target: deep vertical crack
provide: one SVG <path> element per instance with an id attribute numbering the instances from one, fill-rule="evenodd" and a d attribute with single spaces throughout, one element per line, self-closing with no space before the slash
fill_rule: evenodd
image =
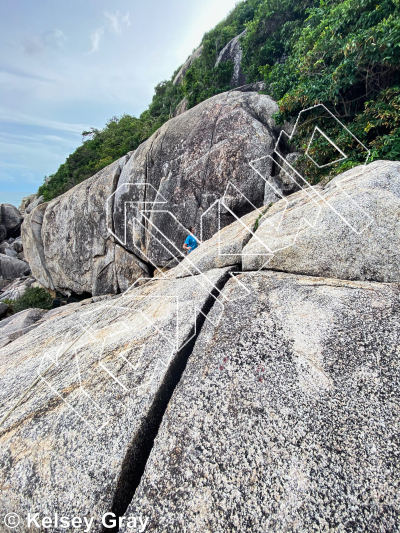
<path id="1" fill-rule="evenodd" d="M 204 303 L 187 338 L 193 337 L 184 347 L 179 350 L 170 365 L 154 398 L 147 417 L 141 421 L 141 425 L 134 440 L 131 444 L 122 464 L 121 471 L 115 492 L 110 512 L 114 513 L 118 518 L 124 515 L 138 488 L 166 410 L 174 391 L 179 383 L 185 370 L 189 358 L 193 351 L 195 344 L 203 326 L 206 318 L 223 288 L 230 278 L 230 271 L 227 271 L 219 281 Z M 114 533 L 118 532 L 118 527 L 111 529 L 107 528 L 107 531 Z"/>

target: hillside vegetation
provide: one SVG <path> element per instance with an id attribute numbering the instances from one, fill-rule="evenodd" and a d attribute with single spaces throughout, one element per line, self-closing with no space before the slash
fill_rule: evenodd
<path id="1" fill-rule="evenodd" d="M 187 72 L 182 85 L 174 86 L 172 78 L 157 85 L 152 102 L 139 118 L 128 115 L 112 118 L 103 129 L 83 132 L 83 143 L 39 190 L 46 200 L 52 199 L 138 146 L 171 117 L 178 103 L 186 96 L 191 107 L 214 95 L 232 88 L 229 84 L 233 67 L 231 61 L 214 67 L 218 54 L 229 41 L 247 28 L 246 35 L 240 39 L 243 52 L 242 66 L 249 82 L 265 80 L 267 86 L 266 93 L 279 101 L 280 112 L 277 117 L 278 122 L 294 119 L 303 108 L 322 103 L 352 131 L 371 152 L 371 159 L 400 160 L 400 0 L 384 0 L 380 3 L 370 0 L 321 1 L 309 0 L 247 0 L 238 4 L 228 17 L 202 38 L 203 52 Z M 334 121 L 327 121 L 325 130 L 352 153 L 350 159 L 326 171 L 340 171 L 364 160 L 366 155 L 358 151 L 355 141 Z M 331 146 L 323 136 L 315 140 L 311 152 L 318 152 L 321 164 L 331 158 Z M 302 127 L 294 148 L 306 148 L 313 122 L 308 120 Z M 322 177 L 320 173 L 314 176 L 314 182 Z"/>

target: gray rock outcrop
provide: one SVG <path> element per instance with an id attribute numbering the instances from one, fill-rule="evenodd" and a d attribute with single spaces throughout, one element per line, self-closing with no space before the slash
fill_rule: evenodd
<path id="1" fill-rule="evenodd" d="M 176 389 L 162 423 L 139 486 L 126 514 L 149 517 L 147 532 L 188 531 L 192 533 L 238 531 L 264 532 L 347 531 L 350 523 L 353 531 L 397 531 L 399 520 L 400 461 L 397 447 L 399 362 L 400 308 L 398 286 L 364 282 L 351 282 L 267 272 L 241 274 L 238 279 L 251 291 L 247 298 L 239 299 L 238 286 L 230 280 L 222 292 L 227 298 L 222 319 L 217 322 L 213 308 L 202 330 L 182 379 Z M 129 529 L 122 526 L 121 532 L 128 533 Z"/>
<path id="2" fill-rule="evenodd" d="M 33 274 L 43 286 L 63 292 L 90 293 L 94 295 L 120 292 L 139 277 L 149 275 L 147 264 L 164 267 L 180 256 L 189 225 L 193 225 L 199 234 L 203 214 L 204 239 L 210 238 L 217 230 L 235 220 L 233 214 L 226 210 L 219 222 L 217 211 L 209 208 L 224 195 L 230 210 L 238 217 L 263 204 L 265 181 L 248 166 L 250 161 L 272 152 L 276 140 L 275 125 L 272 116 L 278 109 L 277 104 L 267 95 L 231 91 L 211 98 L 166 123 L 134 152 L 107 167 L 94 176 L 47 204 L 43 203 L 26 215 L 22 230 L 24 255 L 31 266 Z M 159 235 L 160 228 L 168 240 Z M 272 170 L 268 166 L 266 176 Z"/>
<path id="3" fill-rule="evenodd" d="M 188 107 L 189 103 L 187 98 L 185 97 L 177 106 L 173 113 L 173 117 L 176 117 L 182 114 L 188 110 Z"/>
<path id="4" fill-rule="evenodd" d="M 147 266 L 132 254 L 122 249 L 109 238 L 108 232 L 107 215 L 107 199 L 114 192 L 122 166 L 127 162 L 127 155 L 107 167 L 95 175 L 49 203 L 41 204 L 26 216 L 22 228 L 22 235 L 25 256 L 30 264 L 35 278 L 45 287 L 66 292 L 72 291 L 79 294 L 86 292 L 97 294 L 115 293 L 124 290 L 138 278 L 149 275 Z"/>
<path id="5" fill-rule="evenodd" d="M 176 85 L 182 84 L 182 83 L 187 72 L 191 66 L 193 62 L 201 56 L 203 49 L 203 45 L 202 45 L 197 49 L 193 52 L 193 53 L 187 60 L 181 68 L 176 76 L 173 81 L 173 84 Z"/>
<path id="6" fill-rule="evenodd" d="M 356 167 L 336 177 L 323 188 L 317 187 L 300 191 L 274 204 L 268 212 L 266 219 L 243 250 L 243 270 L 268 269 L 342 279 L 400 282 L 400 230 L 398 210 L 400 199 L 400 162 L 377 161 L 367 165 L 364 172 L 362 167 Z"/>
<path id="7" fill-rule="evenodd" d="M 399 521 L 399 457 L 396 447 L 399 395 L 400 284 L 354 281 L 279 272 L 233 272 L 254 258 L 243 253 L 283 209 L 282 202 L 250 212 L 202 244 L 174 269 L 121 295 L 97 297 L 46 313 L 24 337 L 9 341 L 0 351 L 0 401 L 7 413 L 39 373 L 49 370 L 0 428 L 0 471 L 6 490 L 0 491 L 0 507 L 21 512 L 46 505 L 46 514 L 94 517 L 92 531 L 101 533 L 101 517 L 107 510 L 121 517 L 121 533 L 128 533 L 128 517 L 148 519 L 146 532 L 187 531 L 311 532 L 316 523 L 326 532 L 332 523 L 339 532 L 351 524 L 359 531 L 393 531 Z M 315 190 L 339 210 L 354 193 L 364 213 L 378 221 L 386 265 L 375 258 L 377 279 L 386 278 L 391 267 L 394 281 L 400 270 L 389 252 L 395 246 L 398 163 L 370 164 L 364 173 L 345 174 Z M 358 241 L 340 242 L 342 232 L 337 223 L 325 227 L 328 248 L 338 247 L 342 254 L 340 272 L 332 255 L 330 272 L 352 273 L 351 263 L 367 275 L 372 264 L 366 251 L 358 260 Z M 296 209 L 304 214 L 310 199 L 303 190 L 288 197 L 288 215 L 296 221 Z M 141 155 L 136 150 L 123 165 L 118 180 L 128 184 Z M 353 209 L 349 220 L 359 228 L 365 216 Z M 129 254 L 121 245 L 112 242 L 117 253 Z M 122 268 L 119 284 L 132 276 Z M 105 189 L 110 168 L 100 176 Z M 385 245 L 392 227 L 392 245 Z"/>
<path id="8" fill-rule="evenodd" d="M 44 197 L 42 196 L 36 198 L 31 202 L 29 204 L 26 208 L 25 213 L 29 214 L 35 207 L 44 203 Z"/>
<path id="9" fill-rule="evenodd" d="M 0 324 L 0 349 L 26 334 L 36 327 L 36 323 L 49 311 L 46 310 L 33 308 L 24 310 L 1 321 Z"/>
<path id="10" fill-rule="evenodd" d="M 186 228 L 191 225 L 195 227 L 195 232 L 199 234 L 202 215 L 208 211 L 207 217 L 203 217 L 203 239 L 210 238 L 218 229 L 218 216 L 215 210 L 207 210 L 225 194 L 226 203 L 235 214 L 241 216 L 263 204 L 265 181 L 248 165 L 251 161 L 272 152 L 275 142 L 273 115 L 279 107 L 269 96 L 252 93 L 243 93 L 232 91 L 213 97 L 166 123 L 147 141 L 140 146 L 122 170 L 114 200 L 114 226 L 116 235 L 127 249 L 139 254 L 143 252 L 143 258 L 154 264 L 163 266 L 181 251 L 187 232 Z M 226 213 L 222 216 L 222 227 L 234 221 L 233 215 Z M 160 241 L 157 228 L 162 230 L 169 242 Z M 139 219 L 134 227 L 125 224 L 125 220 Z M 143 217 L 138 211 L 146 207 L 149 211 Z M 265 172 L 267 176 L 271 169 L 266 168 Z M 140 185 L 148 182 L 147 188 Z"/>
<path id="11" fill-rule="evenodd" d="M 35 279 L 32 277 L 27 278 L 23 277 L 22 278 L 18 278 L 14 280 L 1 289 L 0 294 L 0 300 L 10 300 L 15 301 L 22 297 L 28 287 L 30 287 L 35 283 Z"/>
<path id="12" fill-rule="evenodd" d="M 0 226 L 6 229 L 6 238 L 12 237 L 14 238 L 19 236 L 20 232 L 20 228 L 22 221 L 22 217 L 20 213 L 16 207 L 10 204 L 3 203 L 5 204 L 0 204 Z M 0 231 L 4 236 L 4 229 Z"/>
<path id="13" fill-rule="evenodd" d="M 0 402 L 5 414 L 40 374 L 44 377 L 29 393 L 0 429 L 0 470 L 3 486 L 8 488 L 0 492 L 0 510 L 16 511 L 23 517 L 34 509 L 47 515 L 94 517 L 92 532 L 101 532 L 101 516 L 111 510 L 121 512 L 128 504 L 140 471 L 142 456 L 151 445 L 149 437 L 156 427 L 160 416 L 187 357 L 185 350 L 201 323 L 203 315 L 214 299 L 209 293 L 229 275 L 226 269 L 207 273 L 207 278 L 192 277 L 179 280 L 154 280 L 124 295 L 83 306 L 78 304 L 52 312 L 31 331 L 0 350 Z"/>
<path id="14" fill-rule="evenodd" d="M 34 193 L 24 198 L 23 198 L 20 205 L 18 209 L 19 210 L 21 214 L 24 214 L 26 209 L 32 202 L 36 200 L 37 196 L 38 195 Z"/>
<path id="15" fill-rule="evenodd" d="M 232 61 L 234 68 L 233 74 L 230 83 L 231 87 L 237 87 L 245 85 L 247 80 L 241 66 L 242 56 L 242 52 L 240 44 L 240 38 L 246 35 L 247 30 L 244 30 L 243 32 L 231 40 L 221 51 L 217 59 L 215 66 L 217 67 L 220 63 L 224 63 L 228 61 Z"/>
<path id="16" fill-rule="evenodd" d="M 42 236 L 42 229 L 44 214 L 47 207 L 48 203 L 43 203 L 26 216 L 21 228 L 21 235 L 23 240 L 24 254 L 28 260 L 32 274 L 38 282 L 45 287 L 54 290 L 54 286 L 51 275 L 47 269 Z"/>
<path id="17" fill-rule="evenodd" d="M 24 261 L 22 261 L 15 257 L 10 257 L 6 255 L 0 254 L 0 279 L 5 280 L 11 280 L 17 278 L 21 276 L 25 276 L 30 274 L 30 269 L 28 264 Z"/>

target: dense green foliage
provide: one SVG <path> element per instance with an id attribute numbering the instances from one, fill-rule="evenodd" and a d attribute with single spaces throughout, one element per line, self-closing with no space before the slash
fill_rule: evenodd
<path id="1" fill-rule="evenodd" d="M 150 107 L 138 118 L 127 115 L 111 119 L 103 130 L 84 132 L 84 144 L 77 149 L 39 191 L 47 200 L 53 198 L 138 146 L 171 116 L 178 103 L 186 96 L 190 107 L 216 94 L 230 89 L 233 66 L 229 61 L 214 67 L 219 53 L 231 39 L 247 29 L 246 34 L 240 39 L 243 52 L 242 67 L 250 82 L 264 80 L 267 86 L 266 92 L 279 101 L 280 107 L 278 121 L 293 120 L 303 108 L 322 103 L 352 131 L 371 152 L 371 159 L 400 159 L 400 0 L 383 0 L 380 4 L 371 0 L 248 0 L 239 3 L 227 18 L 204 36 L 202 54 L 187 71 L 181 86 L 174 86 L 172 79 L 158 84 Z M 335 138 L 345 152 L 350 152 L 350 160 L 328 167 L 325 173 L 333 173 L 363 161 L 365 153 L 348 133 L 327 114 L 318 109 L 299 127 L 294 148 L 305 150 L 317 118 L 324 123 L 326 134 Z M 332 145 L 321 135 L 310 145 L 310 155 L 319 157 L 322 165 L 332 160 Z M 324 173 L 316 174 L 309 160 L 304 159 L 298 163 L 307 166 L 312 180 L 317 181 Z"/>
<path id="2" fill-rule="evenodd" d="M 10 306 L 12 313 L 17 313 L 26 309 L 33 308 L 45 309 L 48 310 L 52 308 L 53 299 L 51 295 L 45 289 L 38 287 L 28 287 L 22 296 L 17 300 L 4 300 L 4 303 L 6 303 Z"/>
<path id="3" fill-rule="evenodd" d="M 308 15 L 286 50 L 287 60 L 281 64 L 268 64 L 259 69 L 267 83 L 267 92 L 279 100 L 280 108 L 280 121 L 294 117 L 304 108 L 322 103 L 352 131 L 371 152 L 370 160 L 379 159 L 400 159 L 399 105 L 400 87 L 400 17 L 399 0 L 385 0 L 379 4 L 371 0 L 347 0 L 340 2 L 325 2 L 321 0 L 318 6 L 308 10 Z M 337 140 L 350 159 L 342 165 L 338 164 L 330 168 L 331 175 L 365 160 L 365 153 L 337 122 L 330 120 L 325 129 L 329 136 Z M 312 119 L 300 129 L 296 147 L 304 151 L 314 124 Z M 310 151 L 311 155 L 326 151 L 326 163 L 331 157 L 329 142 L 321 138 Z M 302 162 L 307 164 L 310 175 L 320 180 L 321 172 L 317 175 L 310 162 Z"/>

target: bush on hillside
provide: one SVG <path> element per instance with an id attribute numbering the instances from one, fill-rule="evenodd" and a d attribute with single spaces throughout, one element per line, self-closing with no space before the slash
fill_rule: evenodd
<path id="1" fill-rule="evenodd" d="M 39 287 L 28 287 L 24 293 L 19 299 L 12 303 L 12 309 L 15 314 L 26 309 L 32 308 L 47 309 L 51 309 L 53 300 L 52 296 L 44 289 Z"/>

